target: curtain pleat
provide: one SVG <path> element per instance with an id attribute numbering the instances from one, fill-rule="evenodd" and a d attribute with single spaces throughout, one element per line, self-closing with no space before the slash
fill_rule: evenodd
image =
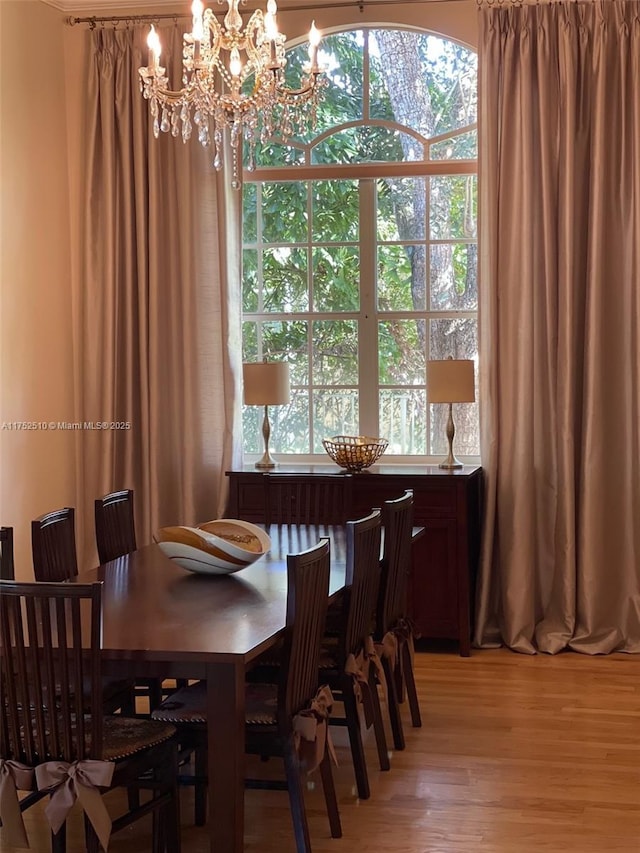
<path id="1" fill-rule="evenodd" d="M 481 277 L 480 330 L 482 450 L 486 477 L 486 502 L 475 639 L 478 646 L 503 642 L 520 652 L 557 652 L 567 647 L 583 652 L 640 651 L 640 271 L 640 2 L 590 2 L 480 8 L 480 39 Z"/>
<path id="2" fill-rule="evenodd" d="M 88 83 L 87 160 L 83 281 L 80 319 L 81 399 L 84 420 L 110 424 L 108 429 L 83 430 L 81 492 L 89 514 L 95 497 L 117 488 L 134 488 L 139 543 L 149 542 L 156 528 L 171 524 L 195 524 L 223 513 L 226 494 L 225 470 L 241 461 L 236 437 L 240 435 L 240 224 L 237 197 L 225 205 L 226 183 L 212 170 L 211 155 L 193 140 L 185 145 L 166 133 L 154 140 L 146 102 L 140 94 L 138 68 L 147 62 L 146 34 L 141 28 L 93 31 L 93 54 Z M 162 29 L 163 61 L 179 75 L 182 39 L 176 27 Z M 89 523 L 83 552 L 87 561 L 93 560 L 93 526 Z"/>

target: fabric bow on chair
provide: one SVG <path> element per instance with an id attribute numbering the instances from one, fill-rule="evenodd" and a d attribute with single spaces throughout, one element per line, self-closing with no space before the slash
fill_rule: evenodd
<path id="1" fill-rule="evenodd" d="M 30 848 L 18 797 L 18 790 L 28 791 L 32 790 L 34 773 L 33 769 L 16 761 L 0 759 L 0 819 L 5 832 L 4 837 L 10 846 Z"/>
<path id="2" fill-rule="evenodd" d="M 295 747 L 300 761 L 308 773 L 313 772 L 320 764 L 327 748 L 332 760 L 337 765 L 337 759 L 329 731 L 328 722 L 333 703 L 333 696 L 328 686 L 324 686 L 319 689 L 311 703 L 309 708 L 301 711 L 293 718 L 293 727 Z"/>
<path id="3" fill-rule="evenodd" d="M 371 691 L 369 680 L 370 659 L 363 650 L 357 657 L 352 654 L 348 655 L 345 666 L 345 673 L 351 676 L 353 680 L 354 693 L 358 701 L 362 704 L 363 708 L 366 727 L 369 728 L 373 723 L 373 713 Z"/>
<path id="4" fill-rule="evenodd" d="M 112 762 L 99 760 L 80 760 L 69 763 L 62 761 L 51 761 L 37 766 L 35 772 L 38 789 L 48 791 L 51 796 L 50 801 L 45 810 L 52 832 L 57 833 L 64 823 L 77 798 L 94 829 L 105 852 L 108 848 L 112 824 L 99 788 L 103 787 L 108 788 L 111 784 L 115 766 Z"/>

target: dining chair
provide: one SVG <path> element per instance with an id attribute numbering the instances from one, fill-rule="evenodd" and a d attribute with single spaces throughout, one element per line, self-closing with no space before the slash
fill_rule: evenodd
<path id="1" fill-rule="evenodd" d="M 407 582 L 410 570 L 413 515 L 413 491 L 407 490 L 397 499 L 383 502 L 382 517 L 384 540 L 379 593 L 374 637 L 383 651 L 381 658 L 385 674 L 387 693 L 387 702 L 395 749 L 404 749 L 405 743 L 399 705 L 405 688 L 408 697 L 413 727 L 420 727 L 421 720 L 412 662 L 412 627 L 407 615 Z"/>
<path id="2" fill-rule="evenodd" d="M 32 539 L 32 554 L 35 580 L 41 582 L 61 582 L 76 576 L 78 572 L 75 536 L 75 508 L 66 507 L 48 512 L 32 521 L 31 527 Z"/>
<path id="3" fill-rule="evenodd" d="M 75 512 L 73 508 L 66 507 L 45 514 L 32 521 L 32 547 L 34 576 L 36 581 L 42 583 L 56 583 L 66 581 L 76 577 L 78 573 L 75 533 Z M 103 685 L 103 709 L 107 714 L 120 710 L 129 716 L 135 715 L 135 702 L 133 682 L 127 679 L 116 679 L 105 677 Z"/>
<path id="4" fill-rule="evenodd" d="M 116 832 L 138 819 L 153 812 L 153 853 L 180 853 L 177 745 L 174 726 L 157 722 L 112 716 L 103 717 L 101 684 L 102 584 L 28 583 L 0 581 L 0 670 L 2 674 L 0 706 L 0 761 L 3 765 L 3 825 L 0 832 L 8 843 L 27 847 L 22 812 L 45 794 L 51 799 L 45 814 L 51 826 L 51 846 L 54 853 L 64 853 L 66 845 L 65 819 L 77 796 L 83 806 L 92 798 L 95 802 L 85 813 L 86 850 L 93 853 L 106 848 L 111 831 Z M 121 814 L 112 824 L 100 794 L 117 787 L 149 790 L 153 796 L 138 809 Z M 83 697 L 83 687 L 89 686 L 89 703 Z M 18 804 L 18 791 L 30 792 Z M 6 808 L 9 799 L 14 808 Z"/>
<path id="5" fill-rule="evenodd" d="M 135 524 L 133 496 L 133 489 L 126 489 L 112 492 L 94 501 L 95 528 L 96 543 L 99 561 L 103 564 L 121 557 L 136 550 L 137 546 Z M 163 691 L 163 678 L 139 677 L 136 681 L 136 696 L 144 698 L 149 702 L 149 712 L 158 707 L 164 696 L 169 694 L 169 688 Z M 186 681 L 179 680 L 177 686 L 186 686 Z"/>
<path id="6" fill-rule="evenodd" d="M 95 525 L 96 542 L 99 560 L 101 564 L 108 562 L 136 550 L 136 539 L 134 513 L 133 490 L 128 489 L 112 492 L 94 501 Z"/>
<path id="7" fill-rule="evenodd" d="M 272 473 L 264 475 L 265 503 L 265 523 L 270 524 L 343 524 L 347 519 L 348 514 L 351 509 L 352 474 L 317 475 L 313 477 L 285 474 Z"/>
<path id="8" fill-rule="evenodd" d="M 379 586 L 380 570 L 381 510 L 374 510 L 368 517 L 346 523 L 347 556 L 344 588 L 340 602 L 341 611 L 332 626 L 332 633 L 324 638 L 320 659 L 320 683 L 327 682 L 334 695 L 343 702 L 345 714 L 342 719 L 332 715 L 330 725 L 347 725 L 359 799 L 369 799 L 370 791 L 365 754 L 362 739 L 359 705 L 363 705 L 365 723 L 374 727 L 380 770 L 389 770 L 390 766 L 373 662 L 373 623 Z"/>
<path id="9" fill-rule="evenodd" d="M 13 527 L 0 527 L 0 580 L 14 580 L 14 575 L 13 537 Z"/>
<path id="10" fill-rule="evenodd" d="M 278 683 L 247 684 L 245 690 L 245 748 L 247 753 L 265 758 L 277 756 L 284 759 L 285 781 L 245 779 L 247 788 L 288 789 L 297 853 L 310 853 L 311 846 L 303 794 L 305 773 L 319 766 L 332 838 L 341 837 L 342 833 L 332 770 L 327 726 L 331 705 L 331 694 L 325 688 L 318 690 L 318 669 L 321 640 L 324 632 L 329 586 L 330 555 L 328 539 L 307 551 L 287 557 L 287 575 L 288 587 L 282 661 Z M 177 727 L 180 742 L 194 745 L 196 753 L 196 795 L 201 807 L 196 814 L 196 822 L 204 822 L 203 797 L 206 791 L 207 748 L 206 684 L 199 682 L 173 694 L 152 715 L 154 719 L 172 723 Z"/>

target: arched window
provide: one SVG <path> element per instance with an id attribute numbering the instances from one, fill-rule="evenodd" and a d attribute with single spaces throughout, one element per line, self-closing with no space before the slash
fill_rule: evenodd
<path id="1" fill-rule="evenodd" d="M 381 435 L 390 439 L 386 457 L 438 456 L 446 452 L 445 407 L 427 405 L 426 362 L 432 358 L 471 358 L 477 361 L 477 130 L 476 126 L 477 56 L 470 48 L 439 36 L 418 30 L 377 27 L 335 33 L 324 38 L 320 51 L 329 81 L 314 129 L 283 143 L 271 140 L 256 146 L 255 160 L 246 155 L 243 196 L 243 360 L 286 360 L 291 364 L 292 403 L 271 410 L 273 448 L 280 454 L 323 454 L 322 439 L 337 434 Z M 456 419 L 456 452 L 463 456 L 479 455 L 477 404 L 459 404 Z M 244 413 L 245 452 L 262 452 L 261 412 L 249 406 Z M 303 45 L 287 53 L 290 74 L 307 58 Z"/>

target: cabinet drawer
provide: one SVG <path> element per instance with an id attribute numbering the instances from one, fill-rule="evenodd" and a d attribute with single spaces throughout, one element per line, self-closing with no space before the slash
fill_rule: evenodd
<path id="1" fill-rule="evenodd" d="M 367 478 L 363 476 L 354 482 L 354 503 L 360 512 L 366 514 L 372 507 L 380 507 L 384 501 L 400 497 L 408 488 L 414 491 L 414 520 L 419 524 L 426 522 L 430 518 L 456 517 L 456 484 L 443 481 L 426 483 L 424 479 L 407 477 L 398 478 L 386 477 Z"/>

